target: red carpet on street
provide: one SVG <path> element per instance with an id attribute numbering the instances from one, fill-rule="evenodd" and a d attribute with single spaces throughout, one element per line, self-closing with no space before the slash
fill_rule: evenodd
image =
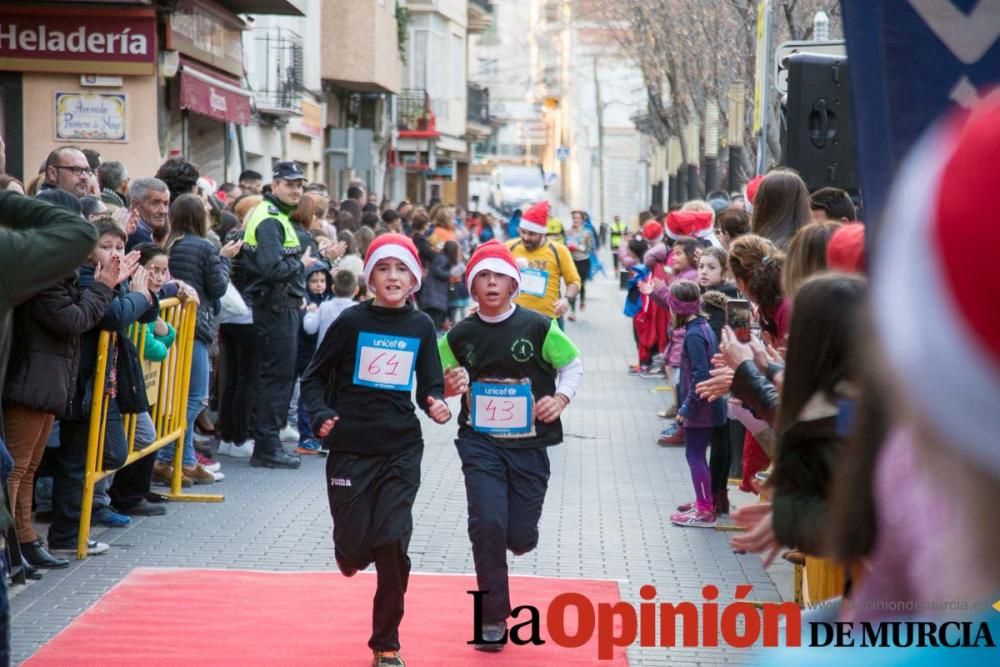
<path id="1" fill-rule="evenodd" d="M 265 571 L 138 568 L 131 573 L 25 663 L 31 667 L 55 666 L 116 665 L 306 666 L 311 665 L 362 667 L 372 662 L 367 642 L 371 629 L 371 607 L 376 581 L 374 573 L 361 573 L 349 579 L 335 572 L 290 573 Z M 547 633 L 545 616 L 551 599 L 563 592 L 583 593 L 594 605 L 619 601 L 618 585 L 615 581 L 529 577 L 511 577 L 513 605 L 530 604 L 539 609 L 545 645 L 507 646 L 500 654 L 483 654 L 465 643 L 472 638 L 473 598 L 465 592 L 476 588 L 472 575 L 412 574 L 409 583 L 406 614 L 401 627 L 401 654 L 408 666 L 526 667 L 545 664 L 574 665 L 628 665 L 624 649 L 616 649 L 613 660 L 597 661 L 596 631 L 587 644 L 571 649 L 557 646 Z M 567 611 L 566 632 L 575 632 L 575 611 Z M 528 618 L 525 613 L 513 622 Z"/>

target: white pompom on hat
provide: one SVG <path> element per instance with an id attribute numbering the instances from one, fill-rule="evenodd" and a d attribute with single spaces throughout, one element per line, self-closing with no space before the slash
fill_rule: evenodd
<path id="1" fill-rule="evenodd" d="M 972 111 L 950 116 L 926 133 L 901 166 L 888 201 L 873 270 L 874 316 L 883 349 L 914 413 L 923 415 L 942 441 L 1000 478 L 1000 445 L 996 444 L 1000 425 L 1000 310 L 996 301 L 1000 291 L 1000 266 L 996 261 L 996 250 L 1000 245 L 1000 226 L 989 212 L 1000 173 L 996 157 L 1000 155 L 1000 96 L 990 95 Z"/>
<path id="2" fill-rule="evenodd" d="M 503 244 L 494 239 L 477 247 L 470 258 L 466 270 L 466 285 L 471 297 L 476 301 L 472 287 L 475 276 L 480 272 L 486 270 L 512 278 L 515 282 L 515 289 L 512 295 L 512 299 L 518 296 L 521 278 L 518 263 L 509 249 Z"/>
<path id="3" fill-rule="evenodd" d="M 366 284 L 370 282 L 370 276 L 376 264 L 382 259 L 395 258 L 402 262 L 415 278 L 414 292 L 420 289 L 423 271 L 416 246 L 411 239 L 401 234 L 388 233 L 377 236 L 370 244 L 365 256 L 363 271 Z"/>

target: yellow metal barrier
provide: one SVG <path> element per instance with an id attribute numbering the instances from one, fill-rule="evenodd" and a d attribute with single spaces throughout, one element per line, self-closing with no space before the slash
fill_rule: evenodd
<path id="1" fill-rule="evenodd" d="M 183 447 L 187 418 L 187 401 L 189 389 L 197 306 L 192 300 L 183 305 L 176 297 L 160 301 L 160 317 L 176 329 L 176 339 L 158 368 L 147 366 L 147 381 L 156 380 L 154 388 L 149 386 L 150 412 L 157 436 L 156 441 L 135 450 L 136 414 L 122 414 L 127 444 L 127 457 L 122 467 L 172 444 L 175 448 L 172 482 L 167 498 L 172 501 L 222 502 L 223 495 L 182 493 L 183 473 Z M 98 342 L 98 353 L 94 377 L 77 553 L 77 559 L 86 559 L 95 483 L 121 469 L 103 470 L 104 448 L 110 395 L 106 393 L 105 382 L 110 351 L 116 343 L 117 332 L 101 332 Z M 145 326 L 137 323 L 130 328 L 130 336 L 141 357 L 145 361 Z"/>

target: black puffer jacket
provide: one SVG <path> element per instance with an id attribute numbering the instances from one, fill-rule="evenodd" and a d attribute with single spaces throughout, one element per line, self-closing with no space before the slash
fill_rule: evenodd
<path id="1" fill-rule="evenodd" d="M 186 235 L 175 241 L 170 247 L 169 268 L 172 277 L 184 281 L 198 292 L 200 303 L 195 335 L 197 339 L 207 344 L 211 344 L 215 338 L 216 330 L 214 320 L 218 310 L 218 300 L 225 294 L 229 281 L 230 264 L 229 259 L 221 256 L 215 246 L 207 239 Z"/>
<path id="2" fill-rule="evenodd" d="M 114 291 L 103 284 L 95 283 L 88 289 L 81 290 L 75 273 L 71 278 L 45 290 L 15 310 L 10 363 L 4 391 L 4 403 L 16 404 L 61 418 L 66 412 L 75 395 L 77 376 L 80 361 L 81 333 L 95 326 L 102 318 L 114 295 Z"/>

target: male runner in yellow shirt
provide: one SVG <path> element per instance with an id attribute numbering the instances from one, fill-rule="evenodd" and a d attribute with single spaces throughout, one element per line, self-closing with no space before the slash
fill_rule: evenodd
<path id="1" fill-rule="evenodd" d="M 514 303 L 560 321 L 569 308 L 569 300 L 579 293 L 582 281 L 567 247 L 561 243 L 546 239 L 549 205 L 546 200 L 529 207 L 522 217 L 519 226 L 520 238 L 511 240 L 507 244 L 518 263 L 522 278 L 520 293 Z M 566 283 L 566 294 L 561 294 L 561 282 Z"/>

